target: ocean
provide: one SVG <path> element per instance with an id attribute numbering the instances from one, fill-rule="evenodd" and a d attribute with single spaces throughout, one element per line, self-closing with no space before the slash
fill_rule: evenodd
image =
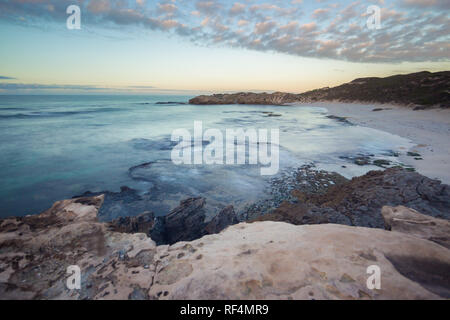
<path id="1" fill-rule="evenodd" d="M 228 204 L 233 204 L 238 212 L 252 203 L 270 197 L 270 183 L 274 176 L 261 176 L 259 165 L 175 165 L 171 160 L 171 151 L 174 145 L 170 138 L 173 130 L 183 128 L 193 131 L 194 121 L 201 121 L 204 128 L 228 129 L 249 128 L 279 129 L 280 167 L 279 176 L 301 166 L 312 163 L 319 169 L 338 172 L 348 178 L 379 168 L 373 165 L 359 166 L 351 158 L 360 155 L 367 155 L 375 159 L 387 159 L 395 163 L 397 159 L 394 153 L 405 152 L 412 146 L 409 140 L 378 130 L 357 126 L 329 116 L 326 109 L 312 106 L 274 106 L 240 105 L 196 106 L 186 104 L 191 96 L 116 96 L 61 96 L 14 96 L 2 95 L 0 99 L 0 217 L 17 216 L 39 213 L 48 208 L 56 201 L 73 197 L 87 192 L 120 191 L 123 185 L 136 191 L 136 196 L 146 196 L 146 210 L 154 211 L 159 216 L 166 214 L 182 200 L 189 197 L 202 196 L 207 199 L 208 209 L 213 214 Z M 104 221 L 123 215 L 135 215 L 141 212 L 124 211 L 119 200 L 117 207 L 104 215 Z"/>

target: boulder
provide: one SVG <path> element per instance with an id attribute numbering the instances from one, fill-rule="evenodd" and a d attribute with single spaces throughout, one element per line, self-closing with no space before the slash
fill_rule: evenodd
<path id="1" fill-rule="evenodd" d="M 204 207 L 207 201 L 203 198 L 190 198 L 180 202 L 179 206 L 171 211 L 167 216 L 157 217 L 151 212 L 146 212 L 134 217 L 121 217 L 108 223 L 109 230 L 117 232 L 130 233 L 143 233 L 150 237 L 159 245 L 168 244 L 172 244 L 179 241 L 190 241 L 201 237 L 204 235 L 218 233 L 230 225 L 239 223 L 236 215 L 233 206 L 229 206 L 220 211 L 209 223 L 205 223 L 206 213 Z"/>
<path id="2" fill-rule="evenodd" d="M 450 249 L 450 222 L 447 220 L 439 219 L 421 214 L 415 210 L 403 206 L 393 207 L 386 206 L 382 208 L 382 215 L 385 222 L 385 229 L 400 232 L 432 241 L 437 243 L 449 249 Z"/>
<path id="3" fill-rule="evenodd" d="M 208 234 L 212 234 L 219 233 L 226 228 L 231 225 L 233 225 L 239 223 L 233 206 L 228 206 L 222 210 L 209 222 L 205 228 L 206 233 Z"/>
<path id="4" fill-rule="evenodd" d="M 206 215 L 204 207 L 206 203 L 205 198 L 191 198 L 180 202 L 180 206 L 171 211 L 164 219 L 166 239 L 169 244 L 172 244 L 179 241 L 188 241 L 199 238 L 204 235 L 205 222 L 204 222 Z"/>
<path id="5" fill-rule="evenodd" d="M 149 236 L 155 225 L 155 217 L 153 212 L 145 212 L 135 217 L 121 217 L 112 221 L 108 224 L 111 230 L 113 231 L 125 233 L 145 233 Z"/>

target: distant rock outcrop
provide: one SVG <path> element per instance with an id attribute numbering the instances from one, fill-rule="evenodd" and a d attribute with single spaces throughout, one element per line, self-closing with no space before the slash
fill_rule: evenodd
<path id="1" fill-rule="evenodd" d="M 421 109 L 433 106 L 444 108 L 450 108 L 450 71 L 443 71 L 434 73 L 426 72 L 422 72 L 403 75 L 397 75 L 384 78 L 379 78 L 373 77 L 356 79 L 351 82 L 332 88 L 324 88 L 310 91 L 300 94 L 296 94 L 276 92 L 271 94 L 265 93 L 247 93 L 225 94 L 217 94 L 210 96 L 201 96 L 191 99 L 188 103 L 203 105 L 226 104 L 250 104 L 277 105 L 294 102 L 309 103 L 323 101 L 358 102 L 375 103 L 386 103 L 406 105 L 416 109 Z"/>
<path id="2" fill-rule="evenodd" d="M 111 231 L 107 223 L 98 222 L 96 215 L 104 199 L 100 197 L 72 199 L 58 202 L 50 209 L 39 215 L 0 220 L 0 299 L 254 299 L 450 299 L 450 250 L 436 243 L 415 235 L 414 226 L 422 227 L 418 224 L 412 224 L 407 233 L 336 225 L 295 226 L 291 224 L 275 222 L 244 223 L 229 227 L 220 234 L 209 235 L 191 242 L 179 242 L 173 245 L 158 246 L 143 233 L 131 234 Z M 81 271 L 81 289 L 69 290 L 66 286 L 68 266 L 77 265 Z M 381 273 L 381 288 L 368 288 L 369 266 L 377 266 Z M 122 228 L 136 231 L 136 225 L 121 222 Z M 201 208 L 201 199 L 189 201 Z M 420 216 L 416 220 L 430 219 Z"/>
<path id="3" fill-rule="evenodd" d="M 207 96 L 203 95 L 194 98 L 189 101 L 190 104 L 205 105 L 212 105 L 219 104 L 223 105 L 232 104 L 248 104 L 271 105 L 278 105 L 283 104 L 289 102 L 293 102 L 297 101 L 297 95 L 288 93 L 276 92 L 271 94 L 267 93 L 250 93 L 240 92 L 242 93 L 228 94 L 215 94 L 211 96 Z"/>

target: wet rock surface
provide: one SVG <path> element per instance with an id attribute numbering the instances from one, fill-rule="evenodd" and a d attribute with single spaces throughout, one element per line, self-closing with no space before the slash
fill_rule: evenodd
<path id="1" fill-rule="evenodd" d="M 449 186 L 442 184 L 438 181 L 427 178 L 417 173 L 399 168 L 391 168 L 384 171 L 373 171 L 363 176 L 348 180 L 338 174 L 319 170 L 312 165 L 306 165 L 293 171 L 286 172 L 271 181 L 270 197 L 250 205 L 241 212 L 236 213 L 233 207 L 224 209 L 217 214 L 209 215 L 205 198 L 187 198 L 165 216 L 157 216 L 148 211 L 148 196 L 141 196 L 134 190 L 123 187 L 120 193 L 106 192 L 103 206 L 99 210 L 100 221 L 111 221 L 115 231 L 144 233 L 151 237 L 157 244 L 170 244 L 180 241 L 190 241 L 211 233 L 216 233 L 240 221 L 282 221 L 294 224 L 315 224 L 334 223 L 346 225 L 383 228 L 384 222 L 380 212 L 383 205 L 394 206 L 404 205 L 427 215 L 443 219 L 450 219 L 450 195 Z M 128 216 L 123 216 L 123 208 L 129 211 Z M 82 196 L 96 196 L 100 194 L 87 193 Z M 116 216 L 115 220 L 110 218 Z"/>
<path id="2" fill-rule="evenodd" d="M 170 212 L 164 219 L 165 223 L 166 237 L 168 243 L 172 244 L 179 241 L 190 241 L 201 237 L 204 233 L 205 222 L 204 222 L 206 215 L 204 208 L 206 202 L 204 198 L 191 198 L 181 202 L 179 207 Z"/>
<path id="3" fill-rule="evenodd" d="M 439 181 L 430 179 L 419 174 L 398 168 L 391 168 L 384 171 L 372 171 L 363 176 L 354 178 L 346 183 L 330 187 L 326 193 L 316 194 L 299 190 L 293 191 L 292 195 L 297 199 L 297 203 L 285 202 L 273 212 L 255 219 L 261 221 L 284 221 L 296 224 L 334 223 L 377 228 L 383 228 L 384 222 L 381 213 L 381 208 L 386 205 L 393 206 L 403 205 L 414 209 L 426 215 L 443 219 L 450 219 L 450 186 L 443 184 Z"/>
<path id="4" fill-rule="evenodd" d="M 314 164 L 309 164 L 288 171 L 282 172 L 280 176 L 272 179 L 270 182 L 270 198 L 259 201 L 247 207 L 239 216 L 241 221 L 251 220 L 271 212 L 274 208 L 278 208 L 284 201 L 297 203 L 298 199 L 291 193 L 295 190 L 300 191 L 310 194 L 323 194 L 332 186 L 341 184 L 348 181 L 346 178 L 336 173 L 317 169 Z"/>
<path id="5" fill-rule="evenodd" d="M 235 212 L 233 206 L 229 206 L 221 211 L 209 222 L 205 222 L 206 218 L 206 213 L 205 209 L 206 199 L 200 198 L 191 198 L 181 201 L 180 205 L 170 212 L 167 216 L 161 217 L 157 217 L 151 212 L 147 212 L 134 217 L 122 217 L 114 220 L 108 223 L 110 230 L 118 232 L 135 233 L 143 233 L 152 238 L 158 245 L 167 244 L 171 244 L 181 241 L 190 241 L 201 237 L 207 234 L 211 234 L 218 233 L 230 225 L 239 223 Z"/>
<path id="6" fill-rule="evenodd" d="M 92 192 L 88 191 L 79 196 L 75 196 L 74 198 L 83 197 L 92 197 L 104 195 L 104 202 L 99 211 L 98 219 L 102 221 L 110 221 L 122 218 L 123 217 L 130 217 L 138 215 L 145 212 L 151 211 L 150 204 L 147 197 L 144 195 L 140 195 L 137 190 L 132 189 L 126 186 L 122 186 L 120 192 L 105 191 L 99 192 Z"/>
<path id="7" fill-rule="evenodd" d="M 239 221 L 235 212 L 233 206 L 229 206 L 225 208 L 206 225 L 205 230 L 207 234 L 212 234 L 219 233 L 226 228 L 231 225 L 233 225 L 239 223 Z"/>
<path id="8" fill-rule="evenodd" d="M 154 229 L 156 224 L 156 220 L 153 212 L 146 212 L 134 217 L 121 217 L 110 222 L 109 225 L 111 230 L 116 232 L 129 233 L 141 233 L 150 234 L 153 229 Z"/>

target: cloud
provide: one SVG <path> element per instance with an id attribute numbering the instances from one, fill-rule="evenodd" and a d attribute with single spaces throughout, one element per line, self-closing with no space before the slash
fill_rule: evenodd
<path id="1" fill-rule="evenodd" d="M 254 33 L 257 35 L 261 35 L 267 33 L 273 29 L 276 25 L 276 22 L 272 21 L 266 21 L 264 22 L 256 23 Z"/>
<path id="2" fill-rule="evenodd" d="M 105 87 L 93 85 L 82 85 L 60 84 L 50 84 L 28 83 L 0 83 L 0 91 L 3 92 L 14 93 L 21 92 L 34 93 L 51 92 L 55 93 L 62 92 L 70 92 L 74 93 L 78 92 L 85 93 L 109 93 L 120 92 L 124 93 L 149 92 L 163 92 L 171 89 L 163 89 L 147 85 L 141 85 Z"/>
<path id="3" fill-rule="evenodd" d="M 128 88 L 135 89 L 156 89 L 156 87 L 152 86 L 145 86 L 139 85 L 141 86 L 128 86 Z"/>
<path id="4" fill-rule="evenodd" d="M 246 5 L 236 2 L 236 4 L 235 2 L 230 10 L 230 14 L 232 15 L 236 15 L 244 13 L 246 8 Z"/>
<path id="5" fill-rule="evenodd" d="M 167 3 L 163 4 L 158 3 L 158 9 L 159 11 L 167 14 L 171 14 L 175 13 L 178 9 L 176 5 L 171 3 Z"/>
<path id="6" fill-rule="evenodd" d="M 88 11 L 95 14 L 104 13 L 109 12 L 107 11 L 111 10 L 110 3 L 108 0 L 91 0 L 87 6 Z"/>
<path id="7" fill-rule="evenodd" d="M 408 7 L 429 8 L 435 8 L 450 9 L 450 2 L 445 0 L 403 0 L 402 2 L 404 6 Z"/>
<path id="8" fill-rule="evenodd" d="M 215 1 L 197 1 L 195 6 L 198 11 L 204 14 L 209 15 L 215 15 L 219 14 L 222 7 L 222 6 L 219 2 Z"/>
<path id="9" fill-rule="evenodd" d="M 16 78 L 12 77 L 4 76 L 0 76 L 0 80 L 16 80 Z"/>
<path id="10" fill-rule="evenodd" d="M 326 8 L 319 8 L 315 10 L 314 10 L 312 14 L 312 17 L 315 19 L 319 20 L 323 20 L 327 18 L 328 18 L 328 16 L 330 9 Z"/>
<path id="11" fill-rule="evenodd" d="M 55 85 L 37 84 L 33 84 L 11 83 L 0 83 L 0 89 L 5 90 L 31 90 L 29 89 L 36 90 L 48 89 L 55 90 L 85 90 L 89 91 L 96 90 L 106 90 L 110 88 L 99 87 L 95 86 L 79 85 Z"/>
<path id="12" fill-rule="evenodd" d="M 447 11 L 450 7 L 450 1 L 432 0 L 395 0 L 389 1 L 375 0 L 370 3 L 381 6 L 381 29 L 371 30 L 365 25 L 369 16 L 367 12 L 368 2 L 359 0 L 313 1 L 290 1 L 242 0 L 238 1 L 218 0 L 196 0 L 188 1 L 162 0 L 158 1 L 114 0 L 11 0 L 0 2 L 0 20 L 23 24 L 40 19 L 64 24 L 67 17 L 65 10 L 68 5 L 78 3 L 82 9 L 82 22 L 92 27 L 110 24 L 120 25 L 123 32 L 127 32 L 126 26 L 138 27 L 161 31 L 179 35 L 201 45 L 222 46 L 283 53 L 305 57 L 317 57 L 358 62 L 383 62 L 446 61 L 450 60 L 450 19 Z"/>

